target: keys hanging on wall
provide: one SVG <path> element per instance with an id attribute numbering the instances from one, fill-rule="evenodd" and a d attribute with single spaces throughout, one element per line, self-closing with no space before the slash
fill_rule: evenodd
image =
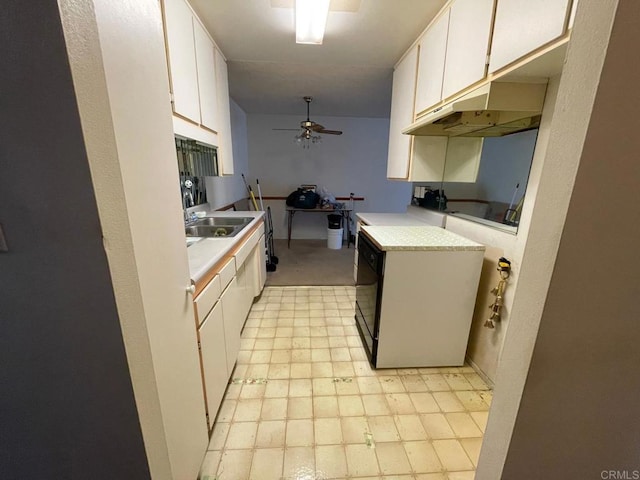
<path id="1" fill-rule="evenodd" d="M 501 321 L 501 310 L 504 304 L 504 300 L 503 296 L 507 280 L 509 278 L 511 270 L 511 262 L 502 256 L 499 260 L 497 269 L 500 274 L 500 280 L 495 288 L 490 291 L 496 297 L 493 303 L 488 307 L 491 311 L 489 318 L 485 321 L 484 326 L 491 329 L 495 329 L 495 323 Z"/>

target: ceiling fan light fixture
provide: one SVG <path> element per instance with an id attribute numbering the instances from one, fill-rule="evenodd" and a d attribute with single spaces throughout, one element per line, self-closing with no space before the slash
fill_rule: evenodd
<path id="1" fill-rule="evenodd" d="M 328 15 L 330 0 L 296 0 L 296 43 L 301 44 L 309 44 L 322 45 L 324 34 Z"/>

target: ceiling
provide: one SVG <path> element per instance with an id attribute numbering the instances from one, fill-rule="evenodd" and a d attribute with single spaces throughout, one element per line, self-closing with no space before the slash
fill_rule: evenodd
<path id="1" fill-rule="evenodd" d="M 294 0 L 189 0 L 193 7 L 228 60 L 230 95 L 246 113 L 305 115 L 306 107 L 302 97 L 306 95 L 315 97 L 311 107 L 311 115 L 370 117 L 389 117 L 393 66 L 447 0 L 332 0 L 323 45 L 299 45 L 295 43 Z"/>

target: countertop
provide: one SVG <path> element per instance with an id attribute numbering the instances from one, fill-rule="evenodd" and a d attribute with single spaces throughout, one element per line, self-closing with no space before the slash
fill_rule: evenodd
<path id="1" fill-rule="evenodd" d="M 362 229 L 383 251 L 412 250 L 456 251 L 475 250 L 485 251 L 485 247 L 482 245 L 439 227 L 429 226 L 363 226 Z"/>
<path id="2" fill-rule="evenodd" d="M 420 226 L 429 225 L 433 226 L 444 227 L 446 216 L 439 212 L 433 212 L 420 207 L 408 206 L 406 212 L 402 213 L 374 213 L 360 212 L 356 213 L 356 218 L 367 225 L 376 226 Z"/>
<path id="3" fill-rule="evenodd" d="M 240 233 L 233 237 L 223 238 L 204 238 L 194 243 L 187 248 L 190 275 L 192 282 L 196 283 L 239 242 L 252 227 L 262 220 L 265 212 L 257 211 L 211 211 L 207 213 L 207 217 L 254 217 L 254 220 L 247 225 Z"/>

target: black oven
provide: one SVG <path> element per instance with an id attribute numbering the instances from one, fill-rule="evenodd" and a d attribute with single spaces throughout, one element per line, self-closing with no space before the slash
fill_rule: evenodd
<path id="1" fill-rule="evenodd" d="M 356 285 L 356 295 L 355 318 L 358 329 L 370 362 L 375 368 L 376 362 L 382 289 L 384 270 L 385 253 L 373 244 L 371 240 L 361 231 L 358 237 L 358 265 Z"/>

